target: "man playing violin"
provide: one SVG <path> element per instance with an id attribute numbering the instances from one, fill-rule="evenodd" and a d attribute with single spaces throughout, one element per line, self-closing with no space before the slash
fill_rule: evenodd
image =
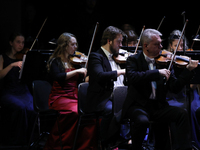
<path id="1" fill-rule="evenodd" d="M 139 52 L 135 55 L 128 57 L 126 71 L 128 87 L 128 91 L 126 99 L 123 106 L 122 114 L 122 118 L 129 118 L 135 123 L 132 127 L 132 149 L 137 150 L 142 149 L 142 143 L 144 138 L 146 134 L 146 130 L 149 125 L 150 121 L 160 122 L 164 124 L 159 124 L 159 128 L 157 128 L 157 133 L 164 134 L 164 130 L 158 130 L 163 129 L 164 126 L 171 122 L 175 122 L 177 126 L 178 139 L 179 145 L 179 149 L 183 150 L 191 149 L 190 136 L 189 123 L 189 119 L 187 111 L 181 108 L 173 106 L 169 106 L 166 100 L 166 94 L 168 90 L 169 90 L 175 93 L 179 92 L 185 84 L 189 83 L 194 74 L 192 70 L 197 67 L 199 61 L 191 60 L 187 66 L 180 75 L 178 79 L 175 77 L 173 69 L 169 70 L 165 69 L 158 69 L 155 63 L 155 59 L 159 54 L 162 48 L 161 42 L 161 38 L 162 34 L 158 31 L 153 29 L 146 29 L 143 33 L 141 39 L 141 43 L 143 48 L 143 52 Z M 163 143 L 166 142 L 161 136 L 156 136 L 155 134 L 156 142 L 159 137 L 159 143 L 157 142 L 155 143 L 156 149 L 165 149 Z"/>
<path id="2" fill-rule="evenodd" d="M 124 85 L 123 83 L 125 71 L 125 69 L 121 69 L 119 65 L 115 63 L 115 62 L 112 57 L 113 55 L 117 55 L 122 45 L 123 35 L 125 33 L 116 27 L 110 26 L 104 30 L 101 42 L 101 48 L 96 52 L 91 53 L 89 57 L 88 65 L 89 85 L 87 95 L 87 102 L 88 112 L 96 112 L 100 113 L 103 117 L 101 123 L 101 139 L 103 144 L 106 145 L 107 136 L 108 130 L 109 125 L 112 118 L 112 108 L 111 95 L 115 86 L 119 86 Z"/>

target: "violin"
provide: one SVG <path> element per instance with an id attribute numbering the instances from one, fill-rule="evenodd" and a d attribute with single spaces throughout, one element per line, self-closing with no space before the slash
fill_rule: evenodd
<path id="1" fill-rule="evenodd" d="M 119 64 L 125 64 L 128 57 L 132 55 L 133 55 L 135 54 L 122 49 L 119 49 L 119 53 L 118 56 L 113 56 L 114 61 Z"/>
<path id="2" fill-rule="evenodd" d="M 17 53 L 16 54 L 16 59 L 18 60 L 22 60 L 24 55 L 28 54 L 26 53 L 31 49 L 27 48 L 24 48 L 24 49 Z"/>
<path id="3" fill-rule="evenodd" d="M 76 52 L 72 55 L 70 55 L 70 62 L 75 65 L 83 65 L 88 61 L 88 57 L 84 54 L 78 51 L 74 51 Z"/>
<path id="4" fill-rule="evenodd" d="M 162 50 L 160 54 L 160 57 L 159 57 L 155 59 L 157 64 L 163 65 L 167 65 L 171 62 L 173 55 L 171 52 L 164 50 Z M 175 60 L 174 58 L 173 65 L 174 65 L 180 68 L 183 68 L 187 66 L 189 62 L 189 59 L 191 59 L 187 56 L 179 56 L 175 55 Z M 200 63 L 199 64 L 200 66 Z"/>

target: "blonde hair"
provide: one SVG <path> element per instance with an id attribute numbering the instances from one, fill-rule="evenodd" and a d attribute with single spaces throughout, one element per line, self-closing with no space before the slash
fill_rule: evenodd
<path id="1" fill-rule="evenodd" d="M 64 61 L 63 59 L 65 56 L 66 47 L 69 45 L 69 41 L 70 42 L 72 37 L 76 38 L 75 35 L 74 35 L 70 33 L 64 32 L 66 33 L 61 34 L 58 39 L 57 42 L 57 47 L 54 52 L 50 57 L 47 63 L 47 67 L 48 71 L 50 70 L 50 66 L 52 61 L 56 58 L 60 58 L 63 63 Z M 64 68 L 64 65 L 63 66 Z"/>

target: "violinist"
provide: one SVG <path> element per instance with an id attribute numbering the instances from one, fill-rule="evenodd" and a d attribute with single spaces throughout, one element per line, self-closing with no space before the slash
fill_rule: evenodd
<path id="1" fill-rule="evenodd" d="M 2 110 L 1 108 L 2 124 L 2 132 L 1 136 L 2 144 L 5 145 L 20 146 L 27 145 L 30 138 L 31 133 L 36 114 L 33 107 L 33 98 L 26 84 L 20 82 L 19 77 L 19 73 L 22 65 L 22 61 L 17 60 L 16 56 L 18 52 L 22 51 L 24 47 L 25 37 L 20 33 L 16 32 L 12 33 L 9 39 L 10 49 L 1 55 L 0 56 L 0 77 L 2 90 L 1 88 L 0 93 L 0 99 Z"/>
<path id="2" fill-rule="evenodd" d="M 58 118 L 58 121 L 60 125 L 60 133 L 61 131 L 63 149 L 72 149 L 78 121 L 78 106 L 77 108 L 78 100 L 78 85 L 82 80 L 82 78 L 86 76 L 87 70 L 84 68 L 79 68 L 74 66 L 70 61 L 70 55 L 74 54 L 78 47 L 77 39 L 73 34 L 64 32 L 66 33 L 61 34 L 57 42 L 57 47 L 52 55 L 49 59 L 47 66 L 49 74 L 50 81 L 52 82 L 52 87 L 51 92 L 49 98 L 49 108 L 52 109 L 57 110 L 60 114 Z M 90 126 L 85 126 L 84 130 L 80 131 L 80 137 L 77 141 L 77 149 L 91 149 L 91 140 L 92 136 L 91 133 L 93 128 Z M 57 122 L 55 124 L 50 134 L 44 149 L 60 149 L 60 145 Z"/>
<path id="3" fill-rule="evenodd" d="M 193 76 L 193 69 L 197 67 L 199 61 L 191 60 L 187 66 L 178 78 L 174 77 L 173 67 L 171 70 L 163 69 L 157 69 L 154 59 L 158 56 L 160 52 L 162 47 L 161 42 L 162 42 L 161 38 L 162 34 L 158 31 L 153 29 L 145 29 L 141 38 L 141 44 L 144 51 L 128 57 L 127 62 L 126 72 L 128 85 L 128 91 L 126 99 L 123 106 L 122 114 L 122 118 L 129 118 L 135 123 L 132 127 L 132 141 L 133 145 L 132 149 L 136 149 L 138 150 L 142 149 L 142 143 L 145 136 L 147 127 L 149 127 L 149 120 L 164 123 L 159 125 L 155 132 L 155 149 L 169 149 L 166 144 L 165 137 L 167 136 L 165 130 L 166 132 L 167 123 L 174 122 L 176 123 L 177 127 L 179 150 L 190 150 L 192 149 L 190 140 L 189 119 L 187 111 L 182 108 L 177 107 L 173 106 L 169 106 L 166 100 L 166 94 L 167 90 L 178 92 L 182 89 L 184 85 L 188 83 Z"/>
<path id="4" fill-rule="evenodd" d="M 166 99 L 170 106 L 175 106 L 180 107 L 186 109 L 187 109 L 187 101 L 186 90 L 186 86 L 184 86 L 179 93 L 174 93 L 170 91 L 167 92 Z M 177 30 L 174 30 L 170 35 L 168 39 L 168 51 L 171 51 L 169 52 L 174 53 L 175 48 L 176 49 L 178 41 L 181 35 L 181 31 Z M 176 138 L 177 140 L 178 135 L 177 134 L 176 127 L 174 123 L 173 123 L 171 124 L 170 125 L 171 132 L 172 138 L 173 148 L 175 149 L 178 144 Z M 181 73 L 183 70 L 184 69 L 178 66 L 174 66 L 174 73 L 177 78 Z M 183 40 L 186 38 L 183 36 L 178 47 L 177 51 L 183 51 Z M 187 48 L 187 41 L 186 39 L 185 48 Z"/>
<path id="5" fill-rule="evenodd" d="M 168 40 L 168 49 L 167 50 L 171 52 L 175 52 L 174 51 L 176 48 L 179 38 L 181 35 L 181 31 L 177 30 L 175 30 L 171 32 L 169 37 Z M 185 49 L 188 49 L 187 42 L 188 44 L 187 39 L 185 40 L 185 37 L 184 35 L 181 40 L 178 48 L 177 51 L 183 51 L 183 42 L 184 44 L 183 40 L 184 40 L 186 41 L 185 44 Z"/>
<path id="6" fill-rule="evenodd" d="M 184 93 L 184 88 L 178 93 L 176 93 L 176 94 L 169 91 L 168 90 L 167 96 L 167 100 L 170 105 L 175 105 L 180 107 L 184 107 L 185 106 L 184 104 L 186 97 Z M 174 30 L 170 35 L 168 39 L 168 51 L 172 52 L 173 53 L 177 46 L 178 41 L 180 36 L 181 36 L 181 31 L 177 30 Z M 183 70 L 183 68 L 178 67 L 174 67 L 174 72 L 176 76 L 177 78 L 178 76 Z M 183 40 L 185 39 L 184 35 L 181 40 L 178 48 L 177 51 L 183 51 Z M 187 40 L 186 38 L 185 48 L 188 48 L 187 44 Z"/>
<path id="7" fill-rule="evenodd" d="M 101 47 L 98 51 L 90 53 L 88 64 L 89 85 L 87 95 L 87 102 L 88 112 L 96 112 L 100 114 L 103 116 L 100 127 L 101 132 L 100 133 L 102 144 L 106 148 L 108 144 L 108 139 L 109 135 L 107 135 L 110 122 L 112 118 L 112 108 L 111 95 L 113 91 L 113 88 L 117 86 L 122 86 L 125 84 L 123 83 L 124 79 L 125 69 L 121 69 L 119 65 L 115 63 L 115 62 L 112 57 L 113 55 L 117 55 L 119 52 L 120 47 L 121 49 L 124 32 L 121 30 L 113 26 L 109 26 L 104 30 L 101 41 Z"/>

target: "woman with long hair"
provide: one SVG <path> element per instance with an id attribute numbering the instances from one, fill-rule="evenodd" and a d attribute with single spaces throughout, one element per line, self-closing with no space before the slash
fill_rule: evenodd
<path id="1" fill-rule="evenodd" d="M 57 47 L 52 55 L 49 60 L 47 66 L 49 74 L 50 79 L 52 82 L 52 89 L 49 98 L 49 108 L 52 109 L 57 110 L 60 114 L 58 118 L 62 140 L 63 149 L 72 149 L 78 120 L 78 112 L 77 108 L 78 102 L 78 87 L 79 81 L 84 81 L 78 79 L 82 78 L 86 76 L 87 72 L 85 68 L 78 67 L 73 65 L 70 61 L 70 55 L 74 54 L 77 49 L 78 45 L 76 38 L 73 34 L 69 33 L 62 33 L 58 39 L 57 43 Z M 77 149 L 94 149 L 88 146 L 91 144 L 93 144 L 91 140 L 92 136 L 91 134 L 95 126 L 89 128 L 87 125 L 83 130 L 80 131 L 80 135 L 78 136 L 77 145 Z M 57 123 L 56 122 L 51 132 L 48 140 L 45 146 L 45 149 L 60 149 L 60 145 L 58 129 Z"/>

